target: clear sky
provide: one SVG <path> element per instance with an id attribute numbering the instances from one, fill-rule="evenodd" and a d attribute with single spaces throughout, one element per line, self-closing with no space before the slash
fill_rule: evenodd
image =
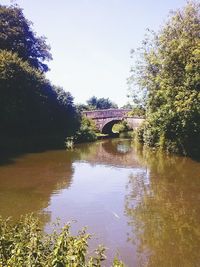
<path id="1" fill-rule="evenodd" d="M 127 102 L 127 90 L 126 79 L 128 78 L 130 67 L 132 63 L 130 57 L 130 50 L 139 47 L 144 36 L 146 27 L 154 30 L 158 30 L 160 25 L 166 20 L 170 10 L 179 8 L 185 6 L 186 0 L 56 0 L 17 0 L 14 2 L 24 9 L 25 16 L 34 23 L 34 29 L 38 35 L 45 35 L 50 46 L 53 59 L 49 64 L 51 70 L 47 75 L 50 80 L 56 85 L 62 86 L 66 91 L 70 91 L 75 98 L 75 103 L 83 103 L 92 96 L 109 98 L 121 106 Z M 10 0 L 0 0 L 1 4 L 10 4 Z"/>

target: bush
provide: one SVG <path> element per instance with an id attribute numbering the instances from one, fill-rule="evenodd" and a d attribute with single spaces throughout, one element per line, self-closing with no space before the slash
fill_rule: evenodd
<path id="1" fill-rule="evenodd" d="M 116 132 L 121 133 L 130 131 L 131 129 L 126 121 L 121 121 L 123 122 L 118 123 L 113 126 L 113 132 Z"/>
<path id="2" fill-rule="evenodd" d="M 68 150 L 73 150 L 74 146 L 74 137 L 67 137 L 65 141 L 65 148 Z"/>
<path id="3" fill-rule="evenodd" d="M 97 139 L 97 134 L 96 136 L 97 130 L 95 124 L 93 121 L 85 117 L 82 117 L 81 121 L 81 125 L 79 130 L 76 133 L 74 137 L 74 143 L 89 142 L 96 141 Z"/>
<path id="4" fill-rule="evenodd" d="M 45 234 L 40 227 L 39 220 L 32 215 L 28 216 L 22 217 L 19 222 L 13 225 L 9 219 L 5 220 L 0 217 L 0 266 L 19 267 L 25 267 L 29 266 L 36 267 L 50 266 L 55 267 L 63 267 L 67 266 L 72 267 L 100 267 L 102 262 L 106 258 L 104 254 L 106 248 L 99 246 L 95 251 L 96 256 L 88 256 L 88 241 L 91 236 L 86 233 L 85 229 L 79 232 L 76 236 L 72 236 L 70 232 L 70 224 L 66 224 L 62 229 L 58 229 L 59 224 L 56 225 L 56 229 L 50 234 Z M 115 258 L 112 266 L 118 267 L 123 266 L 123 263 L 116 259 Z"/>
<path id="5" fill-rule="evenodd" d="M 136 131 L 136 132 L 135 136 L 137 141 L 141 143 L 144 143 L 144 127 L 145 127 L 143 123 Z"/>

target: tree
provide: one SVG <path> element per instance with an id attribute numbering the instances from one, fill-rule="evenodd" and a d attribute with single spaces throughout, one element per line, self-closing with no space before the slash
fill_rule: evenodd
<path id="1" fill-rule="evenodd" d="M 86 101 L 89 107 L 91 107 L 91 109 L 96 109 L 98 100 L 97 97 L 93 96 L 91 98 Z"/>
<path id="2" fill-rule="evenodd" d="M 139 87 L 141 95 L 145 96 L 146 114 L 146 122 L 142 129 L 143 141 L 147 144 L 153 146 L 159 146 L 165 148 L 170 151 L 182 153 L 186 155 L 194 155 L 198 156 L 200 152 L 200 43 L 199 39 L 200 27 L 200 3 L 188 2 L 184 9 L 171 13 L 169 20 L 157 34 L 153 33 L 151 38 L 146 38 L 140 51 L 141 58 L 128 81 L 136 82 Z M 133 87 L 131 92 L 135 93 Z"/>
<path id="3" fill-rule="evenodd" d="M 77 104 L 76 107 L 79 112 L 86 111 L 90 110 L 89 109 L 89 106 L 85 104 Z"/>
<path id="4" fill-rule="evenodd" d="M 98 98 L 94 96 L 92 97 L 91 98 L 87 100 L 87 105 L 88 103 L 89 108 L 94 110 L 97 109 L 103 109 L 118 108 L 116 104 L 112 102 L 109 98 L 99 98 L 98 100 Z"/>
<path id="5" fill-rule="evenodd" d="M 145 116 L 145 108 L 144 106 L 139 104 L 140 103 L 136 104 L 134 103 L 132 106 L 129 102 L 121 107 L 123 108 L 121 109 L 130 109 L 130 112 L 128 112 L 128 115 L 132 116 L 143 117 Z"/>
<path id="6" fill-rule="evenodd" d="M 39 140 L 40 136 L 59 135 L 63 142 L 66 136 L 73 135 L 79 127 L 79 121 L 80 119 L 73 102 L 73 98 L 69 92 L 65 92 L 61 87 L 55 87 L 45 78 L 44 74 L 29 65 L 28 62 L 24 62 L 18 55 L 4 50 L 0 50 L 0 122 L 0 135 L 21 138 L 29 138 L 30 140 L 35 136 L 37 136 Z"/>
<path id="7" fill-rule="evenodd" d="M 65 92 L 62 88 L 53 86 L 45 77 L 44 72 L 48 70 L 47 65 L 43 62 L 51 58 L 50 49 L 47 45 L 44 37 L 37 37 L 31 28 L 31 24 L 24 16 L 22 10 L 17 6 L 8 7 L 0 5 L 0 122 L 0 150 L 5 149 L 13 149 L 19 143 L 19 147 L 28 145 L 28 147 L 33 146 L 34 140 L 38 146 L 52 146 L 55 142 L 55 146 L 64 144 L 64 139 L 68 136 L 75 134 L 80 124 L 80 117 L 73 102 L 73 97 L 69 92 Z"/>
<path id="8" fill-rule="evenodd" d="M 31 66 L 36 68 L 44 72 L 48 70 L 48 66 L 44 62 L 44 61 L 52 59 L 50 52 L 50 47 L 46 43 L 46 39 L 44 36 L 40 37 L 37 37 L 35 32 L 31 28 L 32 23 L 25 18 L 22 9 L 17 6 L 11 6 L 7 7 L 7 6 L 0 5 L 0 49 L 10 51 L 17 53 L 19 57 L 28 62 Z"/>
<path id="9" fill-rule="evenodd" d="M 62 87 L 59 87 L 53 86 L 53 91 L 55 91 L 56 95 L 56 101 L 58 104 L 58 109 L 60 114 L 57 113 L 55 120 L 56 120 L 56 124 L 60 123 L 60 127 L 61 131 L 65 129 L 64 133 L 65 131 L 66 136 L 70 136 L 75 134 L 76 131 L 79 127 L 81 118 L 77 111 L 76 107 L 74 104 L 74 99 L 70 92 L 66 92 Z"/>
<path id="10" fill-rule="evenodd" d="M 125 109 L 132 109 L 133 107 L 133 105 L 132 105 L 128 102 L 120 108 Z"/>

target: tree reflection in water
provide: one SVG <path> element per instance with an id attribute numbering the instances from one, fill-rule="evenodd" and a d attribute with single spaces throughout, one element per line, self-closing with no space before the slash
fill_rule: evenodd
<path id="1" fill-rule="evenodd" d="M 31 212 L 38 214 L 44 225 L 51 220 L 51 214 L 45 211 L 49 204 L 51 196 L 57 192 L 62 188 L 66 188 L 70 186 L 73 173 L 72 165 L 73 153 L 64 151 L 48 151 L 41 153 L 30 153 L 15 159 L 12 164 L 4 165 L 0 166 L 0 186 L 1 190 L 0 195 L 0 215 L 5 218 L 11 216 L 14 220 L 18 220 L 20 216 Z"/>
<path id="2" fill-rule="evenodd" d="M 200 172 L 200 164 L 187 158 L 166 155 L 160 152 L 155 152 L 134 146 L 137 151 L 138 159 L 147 166 L 147 174 L 131 175 L 127 186 L 128 194 L 126 197 L 125 212 L 129 220 L 129 224 L 132 228 L 132 232 L 129 236 L 130 240 L 138 244 L 138 249 L 139 265 L 151 267 L 191 267 L 200 266 Z"/>

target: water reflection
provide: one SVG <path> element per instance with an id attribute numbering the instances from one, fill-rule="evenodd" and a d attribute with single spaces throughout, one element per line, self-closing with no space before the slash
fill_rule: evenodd
<path id="1" fill-rule="evenodd" d="M 91 144 L 85 144 L 84 147 L 80 146 L 77 147 L 76 151 L 79 155 L 79 160 L 85 161 L 95 165 L 99 164 L 121 168 L 143 168 L 143 163 L 138 161 L 137 155 L 133 148 L 131 144 L 131 140 L 127 139 L 114 139 L 110 140 L 102 141 Z"/>
<path id="2" fill-rule="evenodd" d="M 18 158 L 12 164 L 0 166 L 0 212 L 1 216 L 6 217 L 11 216 L 16 220 L 21 215 L 33 212 L 36 213 L 40 213 L 42 220 L 46 222 L 50 220 L 49 214 L 42 211 L 48 206 L 50 197 L 53 193 L 65 187 L 69 187 L 71 183 L 71 179 L 73 171 L 72 166 L 72 155 L 63 151 L 48 151 L 50 152 L 28 154 Z"/>
<path id="3" fill-rule="evenodd" d="M 159 152 L 149 150 L 135 144 L 128 140 L 115 139 L 111 140 L 105 140 L 90 144 L 79 144 L 74 151 L 49 151 L 42 153 L 28 154 L 15 159 L 12 163 L 0 166 L 0 214 L 5 217 L 12 216 L 16 219 L 22 214 L 33 212 L 39 213 L 44 223 L 49 223 L 59 217 L 63 224 L 72 219 L 77 220 L 77 229 L 87 225 L 89 233 L 96 233 L 97 239 L 93 239 L 92 248 L 101 242 L 110 248 L 107 253 L 109 259 L 113 258 L 118 250 L 126 265 L 132 267 L 140 266 L 157 267 L 191 267 L 200 266 L 200 164 L 188 158 L 172 156 Z M 110 266 L 110 260 L 104 266 Z"/>
<path id="4" fill-rule="evenodd" d="M 129 225 L 132 227 L 132 232 L 129 236 L 130 240 L 137 243 L 138 247 L 138 254 L 139 260 L 141 266 L 155 267 L 160 266 L 166 267 L 170 266 L 175 267 L 181 266 L 186 267 L 200 266 L 200 173 L 200 167 L 199 163 L 183 157 L 169 156 L 160 152 L 153 152 L 149 150 L 134 147 L 140 161 L 147 166 L 147 172 L 143 175 L 132 175 L 129 177 L 128 192 L 126 199 L 125 211 L 128 218 Z"/>

